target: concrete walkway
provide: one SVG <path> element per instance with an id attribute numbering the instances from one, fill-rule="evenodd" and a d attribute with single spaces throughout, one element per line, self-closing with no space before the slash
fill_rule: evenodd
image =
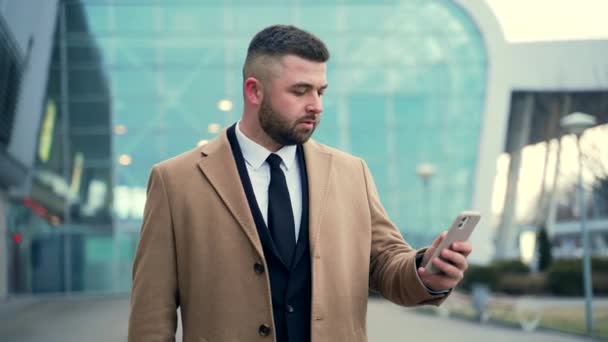
<path id="1" fill-rule="evenodd" d="M 0 342 L 69 342 L 126 341 L 129 304 L 127 297 L 81 299 L 71 298 L 58 298 L 39 300 L 21 301 L 21 305 L 0 303 Z M 488 325 L 481 325 L 471 322 L 415 312 L 411 309 L 402 308 L 380 299 L 370 299 L 368 315 L 368 333 L 370 342 L 405 341 L 456 341 L 463 340 L 468 342 L 479 341 L 501 342 L 506 341 L 528 342 L 548 341 L 555 342 L 578 341 L 592 341 L 590 339 L 550 332 L 537 332 L 527 333 L 517 329 Z"/>
<path id="2" fill-rule="evenodd" d="M 370 342 L 397 341 L 411 340 L 428 342 L 433 341 L 445 342 L 450 341 L 484 342 L 488 341 L 497 342 L 541 342 L 592 341 L 592 339 L 557 333 L 544 331 L 524 332 L 523 330 L 500 326 L 486 324 L 482 325 L 474 322 L 428 314 L 422 314 L 411 309 L 402 308 L 382 300 L 370 300 L 368 310 L 368 334 Z"/>

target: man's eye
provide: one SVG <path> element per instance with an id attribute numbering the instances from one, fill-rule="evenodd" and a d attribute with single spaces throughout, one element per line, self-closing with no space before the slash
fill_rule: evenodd
<path id="1" fill-rule="evenodd" d="M 302 96 L 306 94 L 306 90 L 300 89 L 297 89 L 293 90 L 293 93 L 298 96 Z"/>

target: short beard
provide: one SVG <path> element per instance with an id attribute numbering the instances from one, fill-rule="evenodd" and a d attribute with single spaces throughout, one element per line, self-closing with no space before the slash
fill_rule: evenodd
<path id="1" fill-rule="evenodd" d="M 277 143 L 282 146 L 303 144 L 310 138 L 317 126 L 316 123 L 310 131 L 298 131 L 297 126 L 301 121 L 311 119 L 310 117 L 306 117 L 296 120 L 291 126 L 284 116 L 274 110 L 265 97 L 261 104 L 258 117 L 260 125 L 266 134 Z"/>

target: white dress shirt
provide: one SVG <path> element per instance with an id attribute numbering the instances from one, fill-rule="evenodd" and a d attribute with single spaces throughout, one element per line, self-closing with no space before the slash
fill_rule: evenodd
<path id="1" fill-rule="evenodd" d="M 235 129 L 237 140 L 243 155 L 248 173 L 259 209 L 267 226 L 268 226 L 268 189 L 270 182 L 270 165 L 265 161 L 272 152 L 245 136 L 240 129 L 240 120 Z M 294 217 L 295 231 L 295 237 L 297 242 L 300 229 L 302 210 L 302 186 L 300 176 L 300 167 L 296 157 L 296 145 L 285 146 L 276 152 L 282 159 L 281 168 L 284 172 L 289 193 Z M 430 293 L 436 295 L 448 293 L 450 291 L 437 291 L 427 288 Z M 418 267 L 422 260 L 423 254 L 417 256 L 416 263 Z M 418 272 L 415 273 L 421 284 L 423 284 L 419 277 Z"/>
<path id="2" fill-rule="evenodd" d="M 240 120 L 235 129 L 237 140 L 245 160 L 248 173 L 253 189 L 257 203 L 267 227 L 268 225 L 268 190 L 270 182 L 270 165 L 265 161 L 272 152 L 245 136 L 240 129 Z M 274 153 L 280 156 L 282 160 L 281 168 L 284 173 L 290 197 L 291 204 L 294 217 L 295 231 L 295 237 L 297 242 L 300 229 L 302 210 L 302 186 L 300 176 L 300 167 L 296 155 L 296 145 L 283 146 L 281 149 Z"/>

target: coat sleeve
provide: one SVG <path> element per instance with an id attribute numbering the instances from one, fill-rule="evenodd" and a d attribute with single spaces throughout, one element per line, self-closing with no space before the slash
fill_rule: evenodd
<path id="1" fill-rule="evenodd" d="M 417 251 L 405 242 L 399 231 L 389 219 L 380 201 L 377 190 L 368 168 L 364 161 L 361 161 L 365 181 L 371 220 L 371 244 L 369 281 L 371 290 L 378 292 L 384 297 L 397 304 L 407 306 L 426 304 L 439 305 L 445 298 L 445 294 L 435 295 L 430 294 L 419 279 L 416 268 L 416 255 L 424 250 Z"/>
<path id="2" fill-rule="evenodd" d="M 177 323 L 178 291 L 175 243 L 169 198 L 166 189 L 161 170 L 157 165 L 152 170 L 148 183 L 147 192 L 147 197 L 142 228 L 133 267 L 133 283 L 131 295 L 131 305 L 128 338 L 128 342 L 174 341 Z"/>

